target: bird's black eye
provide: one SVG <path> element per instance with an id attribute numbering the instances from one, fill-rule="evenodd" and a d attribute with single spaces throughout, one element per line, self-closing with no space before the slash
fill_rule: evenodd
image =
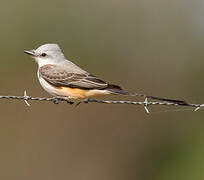
<path id="1" fill-rule="evenodd" d="M 41 56 L 44 57 L 48 54 L 45 53 L 42 53 Z"/>

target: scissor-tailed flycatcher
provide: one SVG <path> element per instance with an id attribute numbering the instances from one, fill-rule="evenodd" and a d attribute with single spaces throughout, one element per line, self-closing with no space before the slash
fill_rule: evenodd
<path id="1" fill-rule="evenodd" d="M 113 94 L 118 94 L 134 96 L 139 96 L 158 100 L 172 102 L 184 105 L 187 104 L 185 101 L 175 100 L 156 97 L 143 95 L 144 94 L 138 94 L 134 92 L 130 92 L 122 89 L 120 86 L 116 85 L 110 84 L 96 77 L 82 69 L 73 63 L 66 59 L 60 48 L 57 44 L 46 44 L 41 46 L 34 50 L 27 51 L 25 50 L 24 52 L 34 58 L 38 64 L 38 71 L 37 73 L 40 83 L 45 90 L 53 96 L 70 100 L 85 99 L 93 96 Z"/>

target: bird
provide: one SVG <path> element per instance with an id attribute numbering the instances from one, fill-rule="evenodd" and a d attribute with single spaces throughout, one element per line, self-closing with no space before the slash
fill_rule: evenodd
<path id="1" fill-rule="evenodd" d="M 37 76 L 41 85 L 45 91 L 47 91 L 50 95 L 54 97 L 72 101 L 79 100 L 87 99 L 91 97 L 97 96 L 108 95 L 115 95 L 138 96 L 155 100 L 164 101 L 172 103 L 175 103 L 179 105 L 189 105 L 185 101 L 172 99 L 163 98 L 141 94 L 135 92 L 131 92 L 123 89 L 121 86 L 109 83 L 95 76 L 84 70 L 72 62 L 67 59 L 66 58 L 58 44 L 50 43 L 39 46 L 37 49 L 29 50 L 24 50 L 24 54 L 25 53 L 34 58 L 38 65 Z"/>

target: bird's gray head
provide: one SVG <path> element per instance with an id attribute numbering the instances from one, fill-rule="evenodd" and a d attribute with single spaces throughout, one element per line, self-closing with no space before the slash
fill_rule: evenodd
<path id="1" fill-rule="evenodd" d="M 44 44 L 36 49 L 27 51 L 26 49 L 24 52 L 29 55 L 35 59 L 39 66 L 42 66 L 46 64 L 54 64 L 62 62 L 66 60 L 63 53 L 62 52 L 60 48 L 57 44 Z"/>

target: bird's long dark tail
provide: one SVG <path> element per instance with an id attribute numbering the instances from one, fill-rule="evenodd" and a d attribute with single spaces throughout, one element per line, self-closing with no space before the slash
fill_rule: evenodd
<path id="1" fill-rule="evenodd" d="M 173 99 L 163 98 L 152 96 L 141 94 L 139 94 L 135 92 L 131 92 L 124 90 L 120 87 L 119 86 L 110 84 L 107 89 L 109 92 L 110 90 L 110 93 L 114 94 L 118 94 L 130 96 L 137 96 L 141 97 L 148 98 L 155 100 L 163 101 L 173 103 L 184 106 L 186 106 L 190 105 L 186 102 L 182 100 Z"/>

